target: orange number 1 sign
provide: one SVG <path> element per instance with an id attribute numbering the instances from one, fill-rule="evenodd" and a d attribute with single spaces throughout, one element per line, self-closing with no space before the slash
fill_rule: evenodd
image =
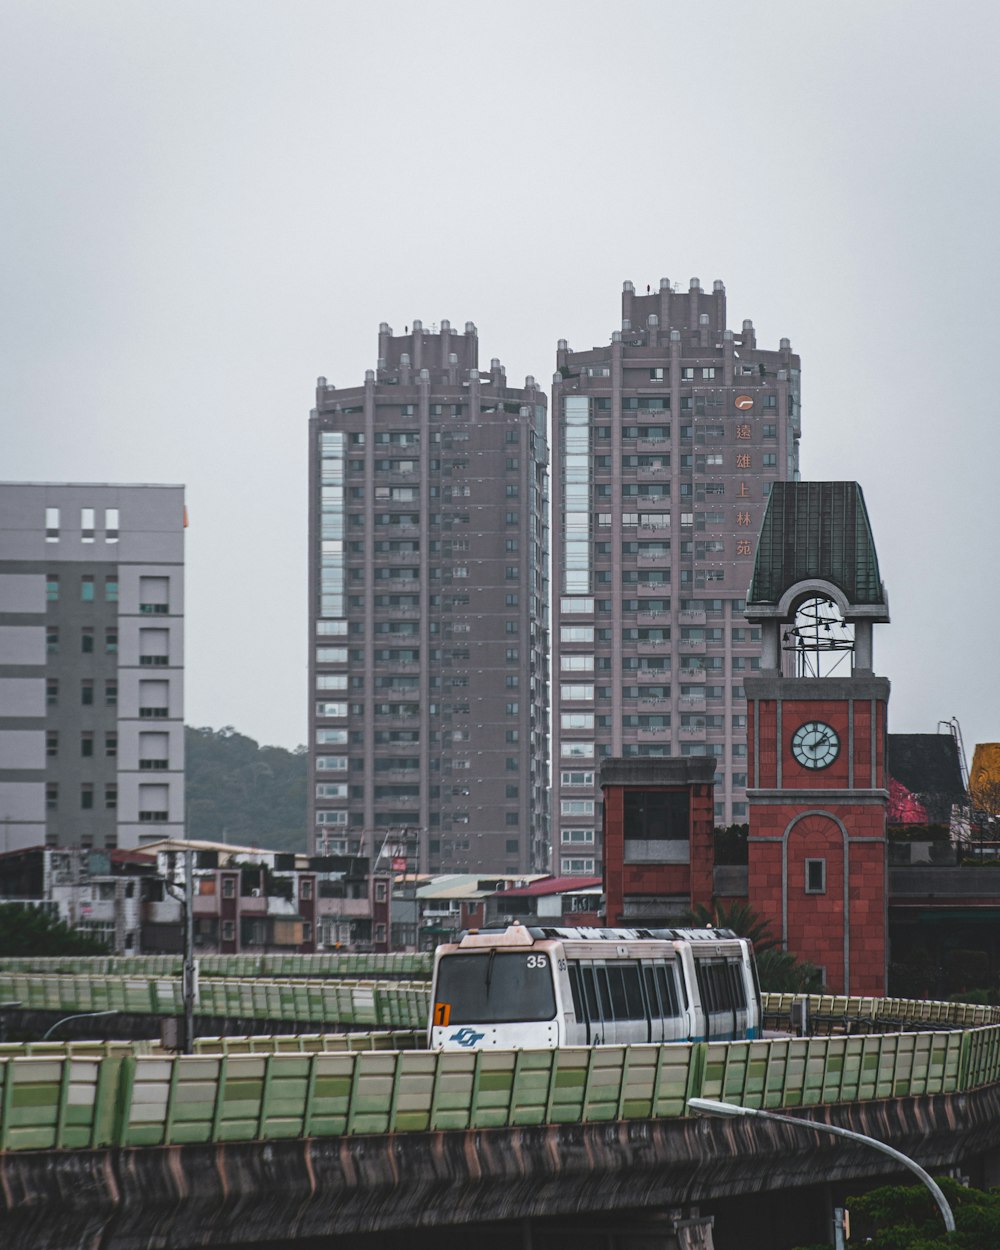
<path id="1" fill-rule="evenodd" d="M 443 1027 L 447 1027 L 450 1021 L 451 1007 L 450 1003 L 438 1002 L 434 1005 L 433 1020 L 435 1026 Z"/>

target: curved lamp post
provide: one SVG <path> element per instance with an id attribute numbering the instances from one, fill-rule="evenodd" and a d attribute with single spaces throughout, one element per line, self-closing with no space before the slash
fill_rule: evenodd
<path id="1" fill-rule="evenodd" d="M 844 1137 L 867 1145 L 889 1156 L 915 1174 L 929 1190 L 941 1212 L 948 1234 L 955 1232 L 954 1216 L 943 1192 L 931 1176 L 911 1158 L 883 1142 L 855 1131 L 817 1121 L 801 1119 L 720 1101 L 695 1097 L 687 1100 L 687 1106 L 693 1110 L 722 1117 L 755 1117 Z"/>

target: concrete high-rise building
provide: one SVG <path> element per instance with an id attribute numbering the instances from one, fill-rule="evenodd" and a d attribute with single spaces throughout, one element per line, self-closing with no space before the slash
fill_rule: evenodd
<path id="1" fill-rule="evenodd" d="M 184 498 L 181 486 L 84 484 L 0 483 L 0 851 L 42 845 L 129 849 L 170 836 L 184 836 L 183 647 Z"/>
<path id="2" fill-rule="evenodd" d="M 310 428 L 310 824 L 315 851 L 337 854 L 377 854 L 386 842 L 423 871 L 516 872 L 544 862 L 548 845 L 548 470 L 546 398 L 530 376 L 523 388 L 509 387 L 499 360 L 479 371 L 477 328 L 469 322 L 461 333 L 445 322 L 429 331 L 418 321 L 401 336 L 380 325 L 377 368 L 366 371 L 364 385 L 339 389 L 320 377 Z"/>
<path id="3" fill-rule="evenodd" d="M 749 625 L 743 615 L 756 541 L 772 482 L 798 477 L 799 361 L 784 338 L 776 350 L 759 349 L 751 320 L 738 333 L 726 328 L 726 289 L 718 280 L 710 293 L 695 278 L 684 292 L 662 278 L 658 290 L 637 294 L 631 282 L 624 283 L 621 326 L 607 346 L 574 352 L 560 339 L 553 385 L 553 713 L 553 871 L 568 873 L 600 871 L 601 810 L 596 776 L 602 757 L 713 756 L 717 759 L 715 823 L 747 821 L 746 707 L 743 675 L 760 667 L 760 627 Z"/>

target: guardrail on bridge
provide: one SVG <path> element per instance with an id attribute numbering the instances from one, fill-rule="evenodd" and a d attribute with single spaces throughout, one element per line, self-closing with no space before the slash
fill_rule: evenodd
<path id="1" fill-rule="evenodd" d="M 688 1097 L 699 1096 L 773 1109 L 972 1090 L 1000 1080 L 1000 1025 L 956 1031 L 710 1043 L 563 1048 L 559 1050 L 450 1052 L 394 1051 L 76 1057 L 0 1057 L 0 1149 L 7 1151 L 128 1147 L 592 1122 L 684 1116 Z"/>

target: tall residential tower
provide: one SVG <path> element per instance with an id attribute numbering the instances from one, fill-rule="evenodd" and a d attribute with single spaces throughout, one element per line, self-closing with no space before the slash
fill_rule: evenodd
<path id="1" fill-rule="evenodd" d="M 600 870 L 600 796 L 595 777 L 602 757 L 713 756 L 717 759 L 715 821 L 720 824 L 747 821 L 746 705 L 743 675 L 760 667 L 760 627 L 748 625 L 743 613 L 757 537 L 772 482 L 797 478 L 799 433 L 799 360 L 784 338 L 776 350 L 759 349 L 752 322 L 744 321 L 740 333 L 726 328 L 726 290 L 719 280 L 708 293 L 695 278 L 684 292 L 662 278 L 658 290 L 637 294 L 631 282 L 624 283 L 621 326 L 607 346 L 574 352 L 560 339 L 553 385 L 553 512 L 554 650 L 553 872 L 586 873 Z"/>
<path id="2" fill-rule="evenodd" d="M 127 849 L 184 832 L 183 632 L 184 494 L 181 486 L 85 484 L 0 483 L 0 850 L 47 845 Z"/>
<path id="3" fill-rule="evenodd" d="M 366 372 L 363 386 L 339 389 L 320 377 L 310 428 L 310 824 L 316 852 L 376 855 L 384 843 L 418 846 L 421 871 L 512 872 L 544 862 L 549 839 L 547 777 L 548 530 L 546 400 L 531 376 L 523 388 L 509 387 L 499 360 L 479 371 L 477 330 L 470 321 L 460 333 L 446 321 L 428 331 L 418 321 L 401 336 L 380 325 L 377 368 Z"/>

